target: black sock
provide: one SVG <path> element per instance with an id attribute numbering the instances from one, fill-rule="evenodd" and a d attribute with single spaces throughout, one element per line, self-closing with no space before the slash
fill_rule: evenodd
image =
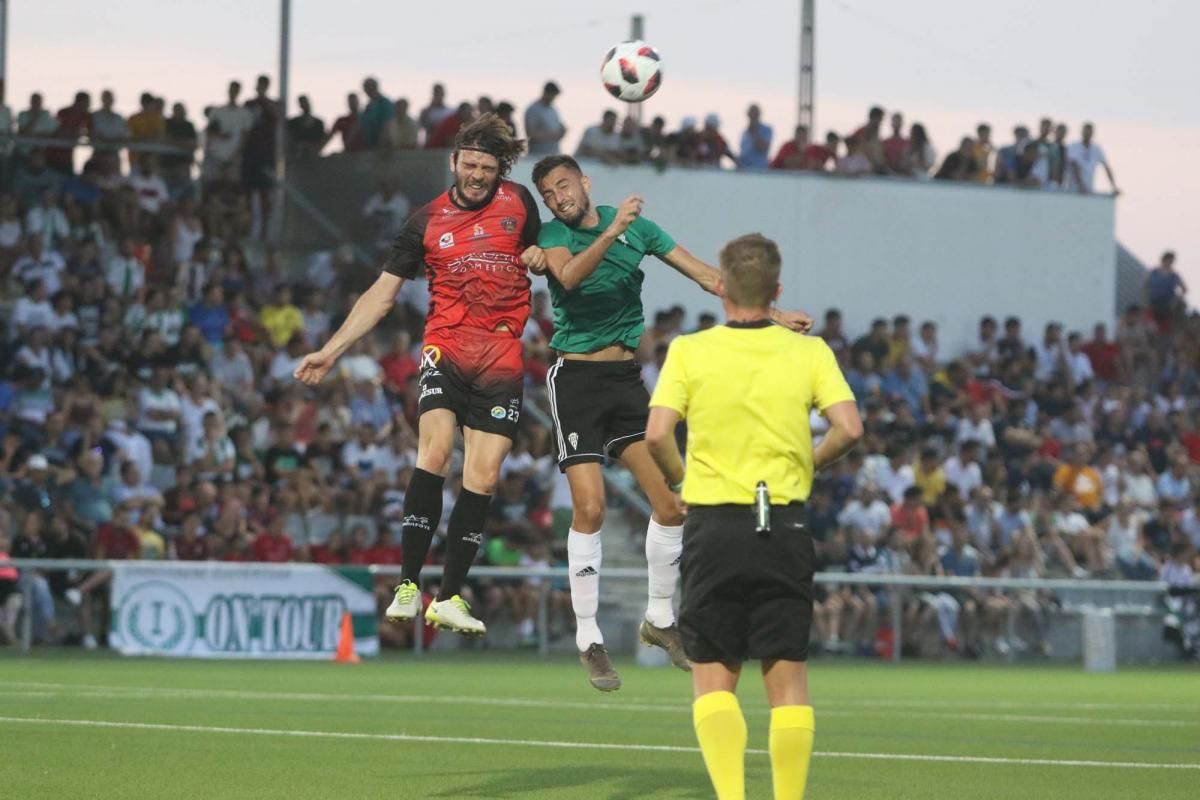
<path id="1" fill-rule="evenodd" d="M 482 541 L 483 532 L 492 496 L 478 494 L 462 488 L 449 519 L 447 542 L 447 557 L 441 586 L 437 600 L 444 600 L 460 593 L 467 574 Z"/>
<path id="2" fill-rule="evenodd" d="M 413 473 L 405 494 L 401 547 L 402 551 L 402 580 L 409 580 L 419 584 L 420 573 L 428 552 L 433 536 L 439 525 L 443 509 L 443 498 L 442 491 L 445 478 L 416 467 Z"/>

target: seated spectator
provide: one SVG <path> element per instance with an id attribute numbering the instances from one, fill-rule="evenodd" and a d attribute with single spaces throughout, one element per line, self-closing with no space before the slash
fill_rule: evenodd
<path id="1" fill-rule="evenodd" d="M 270 344 L 276 348 L 284 347 L 292 338 L 304 331 L 304 318 L 299 308 L 292 303 L 292 288 L 286 284 L 279 287 L 272 303 L 263 306 L 260 316 L 262 325 L 269 337 Z"/>
<path id="2" fill-rule="evenodd" d="M 846 156 L 837 159 L 835 172 L 840 175 L 855 177 L 872 173 L 874 169 L 871 161 L 861 150 L 861 144 L 854 140 L 846 139 Z"/>
<path id="3" fill-rule="evenodd" d="M 910 138 L 905 160 L 901 174 L 909 175 L 919 180 L 930 180 L 931 172 L 936 165 L 937 155 L 936 150 L 929 139 L 924 126 L 920 123 L 913 123 L 910 129 Z"/>
<path id="4" fill-rule="evenodd" d="M 696 164 L 714 167 L 720 167 L 727 158 L 734 167 L 738 167 L 738 161 L 719 129 L 720 121 L 718 115 L 714 113 L 710 113 L 705 116 L 703 129 L 700 131 L 696 145 Z"/>
<path id="5" fill-rule="evenodd" d="M 971 439 L 966 439 L 959 443 L 957 455 L 951 456 L 942 465 L 947 486 L 958 491 L 959 496 L 964 500 L 968 499 L 973 491 L 983 484 L 982 473 L 979 461 L 980 446 L 979 442 Z"/>
<path id="6" fill-rule="evenodd" d="M 400 98 L 395 101 L 393 118 L 385 125 L 383 136 L 383 147 L 390 149 L 414 149 L 418 147 L 420 128 L 416 120 L 409 113 L 409 101 L 404 98 Z"/>
<path id="7" fill-rule="evenodd" d="M 882 146 L 884 161 L 889 171 L 896 174 L 911 174 L 909 157 L 910 141 L 903 136 L 903 115 L 899 112 L 894 112 L 890 118 L 891 135 L 882 142 Z"/>
<path id="8" fill-rule="evenodd" d="M 426 141 L 425 148 L 449 148 L 453 147 L 455 139 L 461 127 L 470 123 L 475 116 L 475 110 L 472 104 L 468 102 L 461 102 L 454 113 L 444 118 L 436 127 Z"/>

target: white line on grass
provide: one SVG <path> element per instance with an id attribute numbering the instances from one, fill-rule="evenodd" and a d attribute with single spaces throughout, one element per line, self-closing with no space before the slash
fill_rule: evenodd
<path id="1" fill-rule="evenodd" d="M 438 704 L 595 711 L 600 710 L 638 712 L 691 714 L 691 706 L 682 704 L 624 703 L 597 700 L 593 702 L 458 696 L 270 692 L 232 690 L 102 686 L 78 684 L 0 683 L 0 686 L 23 686 L 61 689 L 61 695 L 83 699 L 155 698 L 168 699 L 224 699 L 310 702 L 343 701 Z M 1108 725 L 1121 727 L 1186 728 L 1200 727 L 1200 721 L 974 713 L 962 712 L 923 712 L 915 710 L 884 711 L 865 703 L 818 703 L 817 713 L 824 716 L 839 717 L 882 716 L 886 717 L 955 719 L 959 720 L 1076 725 Z M 909 707 L 884 704 L 880 707 L 904 709 Z M 844 710 L 847 704 L 861 710 Z M 50 696 L 44 690 L 36 696 Z"/>
<path id="2" fill-rule="evenodd" d="M 231 734 L 238 735 L 336 739 L 500 746 L 521 746 L 560 749 L 641 752 L 700 753 L 699 748 L 687 746 L 488 738 L 478 737 L 451 737 L 420 735 L 229 727 L 75 719 L 55 719 L 0 716 L 1 723 L 155 731 Z M 1060 760 L 970 756 L 843 752 L 813 752 L 816 757 L 854 759 L 1027 766 L 1086 767 L 1102 767 L 1122 769 L 1165 769 L 1200 770 L 1200 763 L 1171 763 L 1115 762 L 1088 760 Z M 768 751 L 760 749 L 747 749 L 748 755 L 767 755 Z"/>

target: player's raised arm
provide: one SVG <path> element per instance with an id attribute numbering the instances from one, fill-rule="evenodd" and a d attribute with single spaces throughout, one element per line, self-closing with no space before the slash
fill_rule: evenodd
<path id="1" fill-rule="evenodd" d="M 677 244 L 662 256 L 662 260 L 681 274 L 690 279 L 708 293 L 720 296 L 720 272 L 714 267 L 702 261 L 681 245 Z M 802 311 L 786 311 L 774 308 L 770 311 L 770 318 L 775 323 L 801 333 L 807 333 L 814 323 L 811 317 Z"/>
<path id="2" fill-rule="evenodd" d="M 568 292 L 574 289 L 596 271 L 607 251 L 640 215 L 644 201 L 640 195 L 629 195 L 618 208 L 616 216 L 606 229 L 586 248 L 578 254 L 572 255 L 567 247 L 548 247 L 544 249 L 546 268 Z M 547 192 L 554 192 L 554 187 L 547 187 Z"/>

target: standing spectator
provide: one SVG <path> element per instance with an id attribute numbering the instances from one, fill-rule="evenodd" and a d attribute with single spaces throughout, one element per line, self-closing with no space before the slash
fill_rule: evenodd
<path id="1" fill-rule="evenodd" d="M 60 110 L 57 115 L 57 125 L 54 137 L 63 140 L 69 140 L 72 144 L 64 146 L 47 148 L 46 152 L 47 166 L 64 175 L 74 175 L 73 161 L 75 148 L 74 143 L 82 136 L 91 135 L 92 115 L 90 109 L 90 95 L 86 92 L 77 92 L 73 104 Z"/>
<path id="2" fill-rule="evenodd" d="M 129 130 L 128 125 L 124 117 L 114 110 L 115 96 L 112 90 L 106 89 L 101 94 L 101 108 L 92 114 L 92 137 L 99 142 L 121 143 L 129 138 Z"/>
<path id="3" fill-rule="evenodd" d="M 409 104 L 407 99 L 401 97 L 395 101 L 393 118 L 388 122 L 383 133 L 383 147 L 390 149 L 413 149 L 418 147 L 419 135 L 419 127 L 417 121 L 409 115 Z"/>
<path id="4" fill-rule="evenodd" d="M 913 176 L 919 180 L 929 180 L 931 171 L 936 164 L 936 151 L 929 139 L 924 126 L 920 123 L 913 123 L 910 129 L 910 138 L 904 174 Z"/>
<path id="5" fill-rule="evenodd" d="M 1049 118 L 1043 118 L 1039 121 L 1038 136 L 1032 141 L 1037 147 L 1037 172 L 1045 185 L 1049 186 L 1053 170 L 1054 144 L 1052 140 L 1053 128 L 1053 121 Z"/>
<path id="6" fill-rule="evenodd" d="M 1094 191 L 1094 174 L 1097 166 L 1103 166 L 1114 196 L 1120 193 L 1111 168 L 1101 147 L 1093 142 L 1094 126 L 1089 122 L 1082 125 L 1082 141 L 1071 144 L 1067 151 L 1067 189 L 1088 195 Z"/>
<path id="7" fill-rule="evenodd" d="M 243 107 L 239 101 L 241 85 L 238 81 L 231 81 L 228 86 L 228 100 L 226 104 L 211 111 L 206 132 L 204 162 L 204 176 L 207 181 L 238 181 L 240 176 L 236 173 L 240 165 L 244 138 L 254 124 L 254 117 L 251 110 Z"/>
<path id="8" fill-rule="evenodd" d="M 41 240 L 43 251 L 55 252 L 70 235 L 70 228 L 66 215 L 59 205 L 58 194 L 49 190 L 44 190 L 37 205 L 31 207 L 26 215 L 24 231 L 27 235 Z M 57 285 L 51 285 L 51 293 L 57 292 Z M 61 260 L 61 256 L 54 252 L 54 256 Z"/>
<path id="9" fill-rule="evenodd" d="M 511 134 L 514 138 L 518 138 L 518 133 L 516 124 L 514 119 L 515 107 L 510 101 L 502 101 L 497 104 L 495 113 L 507 126 Z"/>
<path id="10" fill-rule="evenodd" d="M 620 134 L 617 128 L 618 114 L 611 109 L 603 112 L 602 119 L 599 124 L 588 127 L 585 131 L 575 154 L 576 158 L 588 158 L 600 160 L 610 164 L 619 162 L 621 153 L 621 145 Z"/>
<path id="11" fill-rule="evenodd" d="M 157 217 L 163 207 L 171 198 L 166 183 L 158 173 L 156 163 L 156 156 L 149 153 L 144 153 L 137 159 L 138 169 L 128 178 L 127 183 L 136 195 L 138 207 L 153 218 Z"/>
<path id="12" fill-rule="evenodd" d="M 639 163 L 643 158 L 641 133 L 638 127 L 636 118 L 627 115 L 622 121 L 619 137 L 618 158 L 621 163 L 634 164 Z"/>
<path id="13" fill-rule="evenodd" d="M 129 299 L 140 293 L 146 282 L 144 265 L 136 256 L 137 242 L 132 236 L 126 236 L 121 241 L 118 255 L 111 260 L 106 269 L 106 282 L 110 291 L 118 298 Z"/>
<path id="14" fill-rule="evenodd" d="M 1018 125 L 1013 128 L 1014 143 L 1001 148 L 996 152 L 995 179 L 996 184 L 1010 183 L 1014 181 L 1017 168 L 1026 145 L 1030 139 L 1028 128 L 1024 125 Z"/>
<path id="15" fill-rule="evenodd" d="M 1119 348 L 1116 343 L 1107 339 L 1106 327 L 1104 323 L 1097 323 L 1094 328 L 1092 340 L 1083 345 L 1082 350 L 1088 357 L 1096 379 L 1106 384 L 1113 383 L 1119 379 L 1118 361 L 1119 357 Z"/>
<path id="16" fill-rule="evenodd" d="M 310 100 L 306 95 L 301 95 L 297 101 L 302 112 L 288 121 L 288 140 L 291 158 L 298 160 L 312 159 L 318 156 L 326 138 L 325 125 L 324 121 L 313 115 Z"/>
<path id="17" fill-rule="evenodd" d="M 721 166 L 723 159 L 727 158 L 732 162 L 734 167 L 738 167 L 738 161 L 719 129 L 720 120 L 717 114 L 710 113 L 705 116 L 703 129 L 700 131 L 697 156 L 697 163 L 704 165 L 717 167 Z"/>
<path id="18" fill-rule="evenodd" d="M 795 129 L 793 138 L 783 144 L 769 166 L 773 169 L 797 170 L 806 168 L 805 151 L 809 144 L 809 128 L 804 125 L 798 125 Z"/>
<path id="19" fill-rule="evenodd" d="M 561 141 L 565 135 L 566 130 L 553 103 L 561 91 L 556 82 L 550 81 L 544 85 L 542 95 L 526 108 L 524 119 L 529 155 L 534 158 L 559 153 Z"/>
<path id="20" fill-rule="evenodd" d="M 157 101 L 152 94 L 145 92 L 140 96 L 140 104 L 141 110 L 130 117 L 127 123 L 132 140 L 144 142 L 154 142 L 161 141 L 165 132 L 165 120 Z"/>
<path id="21" fill-rule="evenodd" d="M 431 148 L 451 148 L 460 129 L 465 125 L 469 124 L 475 114 L 474 108 L 470 102 L 464 102 L 459 104 L 454 113 L 444 118 L 434 130 L 431 136 L 427 138 L 426 147 Z"/>
<path id="22" fill-rule="evenodd" d="M 430 103 L 420 111 L 417 120 L 418 126 L 424 134 L 424 141 L 428 142 L 439 124 L 454 113 L 454 109 L 448 107 L 445 101 L 445 86 L 440 83 L 435 83 L 432 88 L 432 93 Z"/>
<path id="23" fill-rule="evenodd" d="M 1045 327 L 1042 341 L 1034 346 L 1035 362 L 1034 376 L 1037 381 L 1045 383 L 1051 381 L 1055 375 L 1060 373 L 1065 367 L 1061 337 L 1061 325 L 1055 322 L 1049 322 Z"/>
<path id="24" fill-rule="evenodd" d="M 49 137 L 54 135 L 58 128 L 58 123 L 43 104 L 43 96 L 39 93 L 33 93 L 30 98 L 30 108 L 20 112 L 17 119 L 17 135 L 27 137 Z M 27 156 L 35 146 L 23 145 L 18 147 L 16 152 L 20 156 Z"/>
<path id="25" fill-rule="evenodd" d="M 1067 125 L 1059 123 L 1054 130 L 1054 139 L 1049 148 L 1049 183 L 1052 188 L 1059 189 L 1065 186 L 1068 160 L 1068 146 L 1066 142 L 1068 131 Z"/>
<path id="26" fill-rule="evenodd" d="M 1166 251 L 1162 255 L 1158 266 L 1146 272 L 1143 282 L 1143 292 L 1146 303 L 1160 332 L 1171 333 L 1174 319 L 1184 305 L 1187 287 L 1179 273 L 1174 270 L 1176 256 L 1173 251 Z"/>
<path id="27" fill-rule="evenodd" d="M 740 168 L 755 169 L 766 169 L 769 165 L 769 156 L 773 135 L 773 129 L 761 121 L 761 108 L 756 104 L 752 104 L 747 111 L 748 124 L 746 130 L 742 133 L 738 161 Z"/>
<path id="28" fill-rule="evenodd" d="M 835 308 L 830 308 L 825 311 L 824 325 L 817 335 L 826 342 L 837 358 L 839 363 L 843 363 L 846 357 L 850 352 L 850 342 L 844 331 L 841 311 Z"/>
<path id="29" fill-rule="evenodd" d="M 891 136 L 883 141 L 882 146 L 885 164 L 890 171 L 897 174 L 910 174 L 909 153 L 910 141 L 903 136 L 903 115 L 899 112 L 894 112 L 891 117 Z"/>
<path id="30" fill-rule="evenodd" d="M 939 180 L 965 181 L 970 180 L 979 173 L 979 165 L 975 158 L 975 142 L 969 137 L 964 137 L 960 142 L 959 148 L 946 157 L 941 167 L 934 177 Z"/>
<path id="31" fill-rule="evenodd" d="M 977 169 L 970 179 L 983 183 L 992 182 L 992 173 L 990 166 L 993 149 L 991 141 L 991 127 L 985 123 L 980 123 L 976 129 L 976 136 L 973 147 L 973 154 Z"/>
<path id="32" fill-rule="evenodd" d="M 356 93 L 349 93 L 347 97 L 347 113 L 336 120 L 330 128 L 325 142 L 325 146 L 338 134 L 341 138 L 343 152 L 354 152 L 364 149 L 360 133 L 359 119 L 360 109 L 359 99 Z"/>
<path id="33" fill-rule="evenodd" d="M 927 374 L 932 374 L 937 364 L 939 347 L 937 335 L 937 326 L 935 322 L 926 320 L 920 327 L 918 337 L 913 340 L 911 349 L 914 362 Z"/>
<path id="34" fill-rule="evenodd" d="M 242 185 L 249 193 L 251 217 L 250 237 L 256 239 L 264 238 L 271 211 L 271 190 L 274 184 L 276 129 L 280 112 L 278 103 L 267 96 L 271 78 L 265 75 L 260 75 L 257 80 L 255 97 L 246 102 L 246 108 L 253 114 L 253 122 L 245 137 L 242 159 Z"/>
<path id="35" fill-rule="evenodd" d="M 362 212 L 364 223 L 378 254 L 383 255 L 391 249 L 394 240 L 409 216 L 411 204 L 408 198 L 398 189 L 397 182 L 393 177 L 384 175 L 380 180 L 378 190 L 369 198 Z"/>
<path id="36" fill-rule="evenodd" d="M 394 117 L 394 106 L 390 99 L 381 93 L 377 79 L 373 77 L 368 77 L 363 82 L 363 90 L 368 99 L 367 105 L 359 116 L 359 136 L 364 149 L 374 149 L 380 146 L 385 125 Z"/>
<path id="37" fill-rule="evenodd" d="M 165 143 L 177 149 L 180 152 L 164 154 L 160 162 L 164 179 L 173 198 L 179 198 L 191 183 L 191 172 L 199 139 L 196 127 L 188 118 L 186 108 L 183 103 L 173 103 L 171 116 L 165 121 Z"/>
<path id="38" fill-rule="evenodd" d="M 1073 387 L 1078 387 L 1082 384 L 1094 380 L 1095 374 L 1092 363 L 1088 355 L 1084 352 L 1082 336 L 1079 332 L 1071 332 L 1067 339 L 1067 351 L 1064 357 L 1066 361 L 1067 369 Z"/>

